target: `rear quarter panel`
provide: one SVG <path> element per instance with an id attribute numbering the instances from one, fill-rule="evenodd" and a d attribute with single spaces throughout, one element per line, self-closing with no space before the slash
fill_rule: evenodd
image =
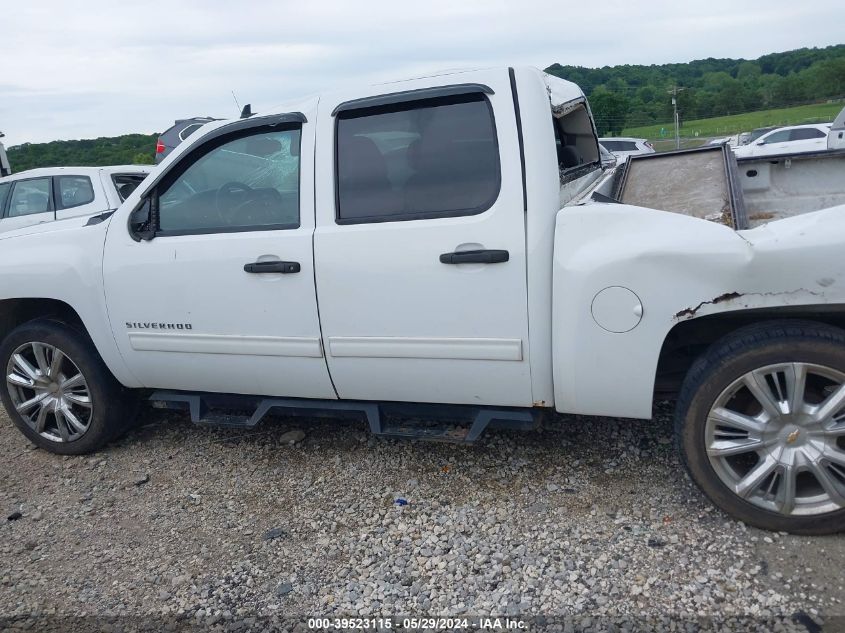
<path id="1" fill-rule="evenodd" d="M 556 217 L 553 274 L 553 348 L 556 409 L 562 412 L 650 419 L 657 362 L 665 336 L 680 321 L 722 312 L 799 305 L 845 304 L 845 262 L 840 255 L 845 235 L 845 206 L 774 222 L 749 231 L 736 232 L 726 226 L 677 214 L 618 204 L 591 203 L 564 209 Z M 593 299 L 601 290 L 613 286 L 626 287 L 639 297 L 643 311 L 639 324 L 627 333 L 612 333 L 600 327 L 591 314 Z"/>

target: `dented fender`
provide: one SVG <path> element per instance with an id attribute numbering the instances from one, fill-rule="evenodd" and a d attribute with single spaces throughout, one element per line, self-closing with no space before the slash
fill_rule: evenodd
<path id="1" fill-rule="evenodd" d="M 553 272 L 553 367 L 556 409 L 563 412 L 641 418 L 650 418 L 657 363 L 665 337 L 677 323 L 707 315 L 760 308 L 829 304 L 845 305 L 845 261 L 841 254 L 845 236 L 845 205 L 782 220 L 745 231 L 736 231 L 723 225 L 679 214 L 618 204 L 590 203 L 561 209 L 556 218 Z M 628 290 L 617 303 L 593 303 L 602 290 L 620 287 Z M 621 319 L 636 324 L 626 332 L 610 331 L 599 323 Z M 613 313 L 634 310 L 638 316 Z"/>

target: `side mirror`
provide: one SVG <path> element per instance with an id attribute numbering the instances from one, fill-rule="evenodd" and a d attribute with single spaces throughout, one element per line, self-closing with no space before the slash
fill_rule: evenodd
<path id="1" fill-rule="evenodd" d="M 155 225 L 153 216 L 151 199 L 148 196 L 141 204 L 141 205 L 132 211 L 129 217 L 129 231 L 132 238 L 136 241 L 150 241 L 155 235 Z"/>
<path id="2" fill-rule="evenodd" d="M 759 146 L 767 144 L 766 143 L 765 139 L 760 141 L 759 141 L 755 144 Z"/>

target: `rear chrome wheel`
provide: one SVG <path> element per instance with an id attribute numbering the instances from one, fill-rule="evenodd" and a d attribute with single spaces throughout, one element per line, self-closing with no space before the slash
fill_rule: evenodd
<path id="1" fill-rule="evenodd" d="M 85 377 L 71 358 L 56 346 L 41 342 L 29 342 L 18 347 L 8 361 L 6 377 L 9 394 L 15 409 L 24 421 L 39 435 L 53 442 L 71 442 L 79 439 L 88 431 L 94 411 L 90 391 Z"/>
<path id="2" fill-rule="evenodd" d="M 845 508 L 845 373 L 820 365 L 796 362 L 771 365 L 745 373 L 721 393 L 709 412 L 705 429 L 705 439 L 710 463 L 720 479 L 738 495 L 760 508 L 786 515 L 818 515 Z"/>
<path id="3" fill-rule="evenodd" d="M 766 322 L 743 328 L 712 345 L 691 367 L 679 393 L 676 416 L 676 433 L 683 461 L 694 481 L 715 504 L 734 517 L 759 528 L 811 535 L 845 531 L 845 331 L 824 324 L 799 320 Z"/>

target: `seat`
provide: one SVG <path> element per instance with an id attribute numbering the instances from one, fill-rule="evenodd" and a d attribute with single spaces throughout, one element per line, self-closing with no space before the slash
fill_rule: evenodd
<path id="1" fill-rule="evenodd" d="M 17 214 L 22 215 L 47 212 L 49 209 L 49 195 L 38 192 L 26 194 L 25 202 L 26 206 L 24 211 Z"/>
<path id="2" fill-rule="evenodd" d="M 121 185 L 118 190 L 119 195 L 122 201 L 130 196 L 138 186 L 139 182 L 128 182 Z"/>
<path id="3" fill-rule="evenodd" d="M 340 218 L 345 219 L 389 215 L 401 212 L 400 196 L 393 190 L 389 179 L 386 160 L 372 140 L 362 136 L 350 136 L 338 141 L 338 185 L 340 204 Z"/>
<path id="4" fill-rule="evenodd" d="M 475 209 L 489 202 L 489 198 L 495 193 L 497 168 L 496 161 L 497 154 L 494 142 L 484 130 L 473 130 L 471 126 L 484 124 L 478 121 L 468 121 L 464 118 L 443 116 L 430 122 L 418 144 L 413 147 L 412 166 L 416 168 L 416 173 L 408 179 L 405 189 L 405 210 L 409 213 L 424 213 Z"/>
<path id="5" fill-rule="evenodd" d="M 562 168 L 566 169 L 578 166 L 583 162 L 580 154 L 574 146 L 568 145 L 558 146 L 558 160 Z"/>

